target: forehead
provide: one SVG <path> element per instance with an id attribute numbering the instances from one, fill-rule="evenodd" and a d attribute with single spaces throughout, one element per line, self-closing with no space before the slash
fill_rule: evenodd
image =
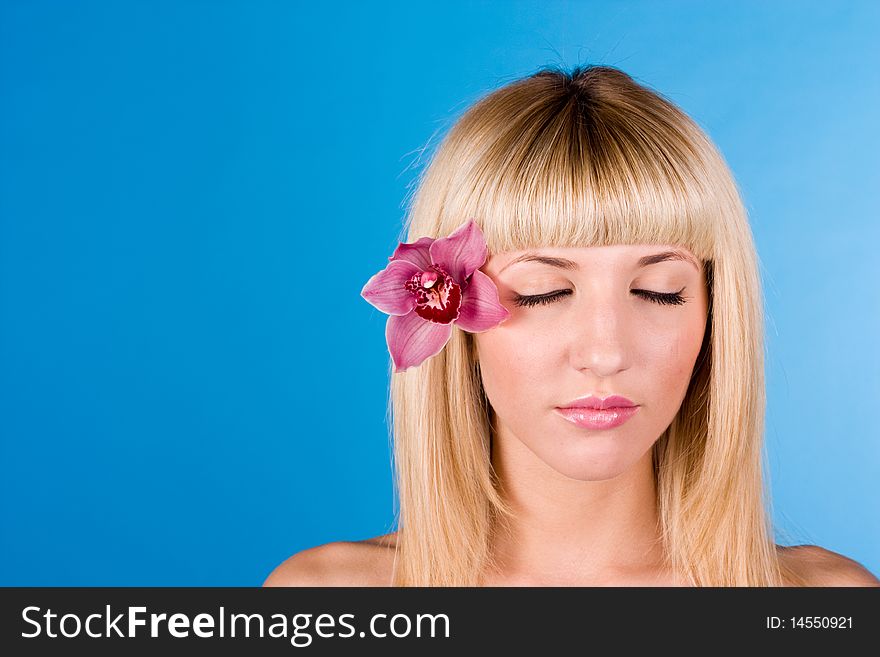
<path id="1" fill-rule="evenodd" d="M 594 267 L 609 267 L 622 266 L 645 267 L 663 262 L 680 263 L 701 271 L 701 264 L 691 251 L 681 245 L 663 244 L 628 244 L 606 246 L 539 248 L 505 252 L 489 255 L 484 270 L 499 274 L 502 270 L 532 267 L 547 267 L 572 271 Z"/>

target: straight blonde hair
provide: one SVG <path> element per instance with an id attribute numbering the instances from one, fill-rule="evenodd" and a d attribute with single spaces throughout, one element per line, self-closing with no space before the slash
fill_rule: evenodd
<path id="1" fill-rule="evenodd" d="M 402 241 L 444 237 L 472 217 L 481 227 L 491 253 L 542 247 L 587 247 L 620 244 L 676 244 L 686 246 L 702 261 L 709 290 L 709 314 L 704 342 L 680 411 L 652 448 L 659 518 L 667 565 L 693 586 L 780 586 L 787 582 L 804 583 L 778 559 L 770 521 L 770 500 L 762 472 L 765 398 L 762 296 L 756 254 L 746 212 L 732 174 L 717 149 L 696 123 L 668 100 L 612 66 L 584 66 L 569 73 L 550 67 L 497 89 L 472 105 L 450 129 L 421 175 L 408 214 Z M 398 511 L 393 583 L 397 586 L 475 586 L 491 563 L 490 548 L 498 520 L 512 513 L 500 495 L 491 462 L 492 410 L 483 391 L 472 335 L 457 328 L 440 354 L 391 377 L 389 405 Z"/>

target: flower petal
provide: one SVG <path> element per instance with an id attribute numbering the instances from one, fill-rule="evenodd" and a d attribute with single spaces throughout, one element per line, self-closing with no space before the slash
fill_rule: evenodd
<path id="1" fill-rule="evenodd" d="M 423 237 L 412 243 L 400 243 L 389 260 L 395 260 L 402 259 L 410 262 L 418 266 L 421 271 L 427 270 L 431 263 L 429 247 L 435 240 L 429 237 Z"/>
<path id="2" fill-rule="evenodd" d="M 440 266 L 456 280 L 460 285 L 464 285 L 467 277 L 484 264 L 488 254 L 487 246 L 479 226 L 471 219 L 454 231 L 449 237 L 437 239 L 429 247 L 430 255 L 432 262 Z"/>
<path id="3" fill-rule="evenodd" d="M 394 315 L 389 317 L 386 326 L 386 340 L 395 367 L 393 372 L 400 372 L 410 367 L 419 365 L 426 359 L 435 355 L 441 351 L 451 336 L 452 330 L 452 324 L 439 324 L 424 319 L 414 312 L 402 316 Z"/>
<path id="4" fill-rule="evenodd" d="M 469 332 L 482 332 L 495 327 L 510 316 L 509 311 L 500 303 L 497 287 L 491 278 L 479 270 L 475 270 L 469 284 L 465 289 L 459 316 L 455 323 L 460 328 Z"/>
<path id="5" fill-rule="evenodd" d="M 418 266 L 407 260 L 393 260 L 381 271 L 371 277 L 361 291 L 361 295 L 364 299 L 383 312 L 393 315 L 404 315 L 412 311 L 416 304 L 416 300 L 412 293 L 403 286 L 414 275 L 420 271 Z"/>

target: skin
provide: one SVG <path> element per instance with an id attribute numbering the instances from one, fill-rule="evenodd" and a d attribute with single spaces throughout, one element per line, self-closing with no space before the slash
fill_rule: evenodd
<path id="1" fill-rule="evenodd" d="M 486 583 L 551 585 L 629 582 L 634 585 L 673 584 L 675 579 L 662 566 L 650 449 L 673 419 L 685 395 L 703 339 L 708 311 L 708 295 L 702 268 L 690 261 L 670 260 L 639 268 L 638 259 L 673 247 L 645 245 L 618 245 L 609 247 L 538 249 L 537 254 L 574 260 L 577 270 L 567 270 L 536 262 L 513 262 L 523 251 L 492 255 L 482 269 L 496 284 L 501 302 L 512 316 L 496 329 L 475 335 L 483 383 L 496 418 L 492 458 L 504 495 L 516 512 L 516 520 L 498 537 L 495 548 L 502 570 L 486 577 Z M 605 430 L 584 429 L 561 417 L 554 409 L 589 394 L 602 398 L 621 394 L 640 406 L 638 412 L 621 426 Z M 572 291 L 548 305 L 517 306 L 516 295 L 542 295 L 559 290 Z M 681 294 L 684 304 L 662 305 L 635 294 L 634 290 Z"/>
<path id="2" fill-rule="evenodd" d="M 535 249 L 532 253 L 575 261 L 577 269 L 563 269 L 535 262 L 511 263 L 525 251 L 493 254 L 480 269 L 495 281 L 501 303 L 512 313 L 508 320 L 490 331 L 474 334 L 484 387 L 493 410 L 492 460 L 503 496 L 515 510 L 515 520 L 501 529 L 492 547 L 499 569 L 481 575 L 481 584 L 491 586 L 669 586 L 684 585 L 663 566 L 651 463 L 651 447 L 677 414 L 687 390 L 705 332 L 709 297 L 702 267 L 679 259 L 638 267 L 639 258 L 674 248 L 694 258 L 686 249 L 672 245 L 617 245 L 608 247 Z M 362 541 L 329 543 L 292 555 L 269 575 L 263 586 L 390 586 L 396 533 Z M 817 546 L 778 547 L 779 556 L 815 586 L 880 586 L 880 581 L 855 561 Z M 636 414 L 620 427 L 600 431 L 581 428 L 560 417 L 553 409 L 590 394 L 601 398 L 618 393 L 640 406 Z M 547 305 L 518 306 L 515 295 L 540 295 L 560 290 L 572 291 Z M 635 290 L 669 293 L 680 291 L 685 303 L 665 306 L 636 295 Z"/>

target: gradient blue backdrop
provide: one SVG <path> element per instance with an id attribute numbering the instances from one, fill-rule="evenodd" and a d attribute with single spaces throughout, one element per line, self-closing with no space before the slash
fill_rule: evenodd
<path id="1" fill-rule="evenodd" d="M 880 98 L 880 4 L 873 2 L 444 2 L 332 3 L 321 9 L 308 2 L 2 2 L 0 13 L 0 489 L 3 585 L 259 585 L 274 566 L 294 552 L 320 543 L 371 537 L 395 528 L 386 405 L 388 366 L 383 316 L 359 297 L 360 288 L 387 260 L 397 241 L 411 184 L 426 156 L 453 119 L 478 97 L 545 64 L 614 64 L 673 99 L 702 125 L 727 156 L 750 210 L 762 267 L 768 317 L 768 449 L 780 543 L 815 543 L 853 557 L 880 574 L 880 347 L 878 170 Z"/>

